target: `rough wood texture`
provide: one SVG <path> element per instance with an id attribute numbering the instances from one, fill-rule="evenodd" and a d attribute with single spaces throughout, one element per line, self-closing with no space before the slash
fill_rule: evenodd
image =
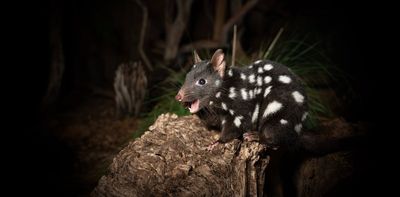
<path id="1" fill-rule="evenodd" d="M 139 113 L 146 93 L 147 81 L 145 70 L 140 62 L 130 62 L 128 63 L 123 63 L 119 65 L 115 75 L 114 84 L 115 95 L 116 109 L 116 114 L 119 119 L 125 116 L 137 116 Z"/>
<path id="2" fill-rule="evenodd" d="M 269 157 L 264 146 L 256 142 L 243 142 L 236 140 L 226 144 L 217 146 L 213 151 L 209 152 L 204 149 L 216 139 L 216 134 L 205 129 L 196 116 L 177 117 L 176 115 L 166 114 L 160 116 L 157 120 L 142 137 L 133 141 L 115 157 L 109 169 L 109 173 L 100 179 L 98 185 L 90 195 L 95 196 L 263 196 L 265 170 L 269 162 Z"/>

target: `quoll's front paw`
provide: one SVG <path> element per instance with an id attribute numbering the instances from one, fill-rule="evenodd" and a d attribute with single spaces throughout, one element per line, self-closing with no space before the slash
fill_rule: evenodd
<path id="1" fill-rule="evenodd" d="M 244 141 L 254 142 L 253 141 L 259 142 L 260 138 L 259 137 L 259 133 L 255 131 L 251 131 L 244 133 L 243 136 Z"/>
<path id="2" fill-rule="evenodd" d="M 208 151 L 212 151 L 216 146 L 220 144 L 220 142 L 216 141 L 214 142 L 207 147 L 206 150 Z"/>

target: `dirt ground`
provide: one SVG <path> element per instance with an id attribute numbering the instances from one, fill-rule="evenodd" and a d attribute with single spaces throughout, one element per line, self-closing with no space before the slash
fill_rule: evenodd
<path id="1" fill-rule="evenodd" d="M 98 179 L 105 173 L 113 158 L 132 138 L 132 135 L 135 131 L 137 121 L 133 118 L 128 118 L 121 120 L 116 119 L 114 113 L 115 108 L 113 99 L 107 98 L 89 98 L 72 109 L 70 108 L 57 113 L 53 116 L 48 118 L 44 125 L 50 134 L 56 138 L 58 142 L 64 145 L 68 149 L 64 150 L 57 150 L 57 154 L 65 153 L 66 157 L 61 159 L 62 167 L 56 171 L 62 171 L 57 178 L 62 180 L 59 192 L 64 195 L 83 196 L 88 196 L 97 183 Z"/>

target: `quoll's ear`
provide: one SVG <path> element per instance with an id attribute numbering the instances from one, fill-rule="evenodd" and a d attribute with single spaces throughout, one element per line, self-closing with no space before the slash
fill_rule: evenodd
<path id="1" fill-rule="evenodd" d="M 196 51 L 194 49 L 193 56 L 194 62 L 195 64 L 201 62 L 202 61 Z"/>
<path id="2" fill-rule="evenodd" d="M 224 75 L 226 67 L 226 63 L 224 59 L 224 54 L 222 50 L 220 49 L 217 49 L 211 59 L 211 63 L 215 71 L 219 72 L 218 73 L 223 79 Z"/>

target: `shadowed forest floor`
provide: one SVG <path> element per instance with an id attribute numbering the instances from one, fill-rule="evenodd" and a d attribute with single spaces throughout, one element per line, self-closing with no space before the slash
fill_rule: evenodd
<path id="1" fill-rule="evenodd" d="M 64 171 L 65 168 L 55 169 L 56 174 L 62 175 L 63 185 L 58 189 L 66 195 L 69 194 L 76 196 L 87 196 L 97 183 L 98 179 L 104 174 L 113 157 L 117 154 L 132 137 L 132 135 L 136 128 L 136 122 L 134 118 L 128 118 L 121 120 L 117 120 L 114 115 L 114 101 L 106 98 L 88 98 L 76 107 L 58 112 L 53 117 L 49 117 L 44 126 L 55 139 L 64 145 L 55 153 L 62 152 L 67 153 L 68 157 L 64 157 L 59 160 L 60 165 L 65 167 L 70 170 Z"/>

